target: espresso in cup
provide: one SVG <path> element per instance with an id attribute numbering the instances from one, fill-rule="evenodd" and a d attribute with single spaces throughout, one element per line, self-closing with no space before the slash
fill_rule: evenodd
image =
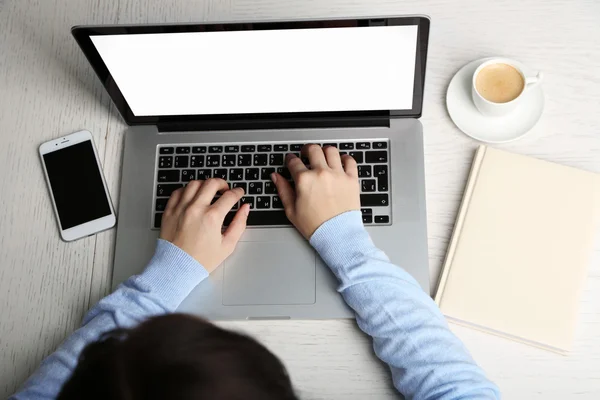
<path id="1" fill-rule="evenodd" d="M 517 108 L 529 90 L 539 84 L 542 81 L 543 75 L 540 71 L 534 76 L 525 75 L 518 62 L 505 58 L 491 58 L 481 63 L 473 73 L 471 89 L 473 102 L 477 109 L 483 114 L 487 116 L 503 116 L 509 114 Z"/>
<path id="2" fill-rule="evenodd" d="M 502 63 L 497 63 L 486 66 L 480 70 L 476 77 L 476 89 L 482 97 L 491 102 L 498 103 L 507 103 L 517 98 L 522 92 L 525 86 L 525 82 L 521 73 L 517 69 L 510 65 Z"/>

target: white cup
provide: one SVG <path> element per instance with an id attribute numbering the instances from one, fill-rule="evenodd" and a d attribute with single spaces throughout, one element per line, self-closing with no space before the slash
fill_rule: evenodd
<path id="1" fill-rule="evenodd" d="M 535 76 L 526 76 L 516 61 L 505 58 L 495 58 L 483 62 L 475 71 L 472 78 L 472 96 L 474 104 L 481 113 L 488 116 L 504 116 L 516 109 L 523 98 L 525 93 L 542 81 L 544 73 L 540 72 Z M 506 64 L 511 66 L 517 70 L 522 76 L 524 83 L 523 89 L 519 95 L 514 99 L 508 102 L 500 103 L 493 102 L 486 99 L 477 91 L 476 84 L 476 79 L 480 71 L 484 68 L 494 64 Z"/>

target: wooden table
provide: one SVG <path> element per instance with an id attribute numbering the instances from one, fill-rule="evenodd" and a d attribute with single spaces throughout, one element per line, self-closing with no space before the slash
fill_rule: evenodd
<path id="1" fill-rule="evenodd" d="M 37 146 L 44 141 L 84 128 L 93 132 L 114 201 L 118 199 L 121 158 L 125 126 L 69 32 L 71 25 L 96 24 L 274 19 L 281 18 L 428 14 L 432 20 L 424 111 L 427 197 L 431 280 L 436 281 L 456 215 L 473 153 L 478 143 L 463 135 L 452 123 L 445 109 L 445 92 L 452 75 L 465 63 L 488 55 L 507 55 L 545 72 L 546 107 L 542 119 L 526 138 L 501 148 L 597 172 L 600 168 L 600 9 L 599 1 L 469 0 L 298 0 L 125 0 L 113 1 L 69 0 L 0 0 L 0 235 L 0 398 L 9 395 L 68 334 L 78 327 L 85 312 L 109 290 L 115 234 L 114 230 L 68 244 L 60 241 L 37 154 Z M 270 321 L 226 323 L 228 327 L 243 330 L 259 338 L 284 360 L 303 399 L 376 399 L 397 398 L 386 368 L 373 356 L 369 339 L 359 332 L 353 321 Z M 452 327 L 508 399 L 600 399 L 600 248 L 598 244 L 585 287 L 576 344 L 571 356 L 560 356 L 464 328 Z"/>

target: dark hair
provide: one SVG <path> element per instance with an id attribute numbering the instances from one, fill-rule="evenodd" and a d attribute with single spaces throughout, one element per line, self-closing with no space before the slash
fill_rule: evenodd
<path id="1" fill-rule="evenodd" d="M 183 399 L 246 400 L 261 399 L 296 400 L 289 376 L 279 359 L 255 340 L 247 336 L 222 329 L 204 320 L 184 314 L 173 314 L 152 318 L 132 329 L 115 330 L 104 335 L 97 341 L 84 348 L 80 356 L 78 364 L 69 380 L 65 383 L 57 400 L 80 399 L 104 399 L 127 400 L 150 399 Z"/>

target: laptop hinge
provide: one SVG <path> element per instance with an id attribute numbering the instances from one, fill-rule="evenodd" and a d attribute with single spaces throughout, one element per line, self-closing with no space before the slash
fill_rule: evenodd
<path id="1" fill-rule="evenodd" d="M 274 119 L 222 120 L 200 121 L 173 121 L 157 124 L 159 132 L 203 131 L 240 130 L 281 129 L 333 128 L 368 127 L 390 127 L 390 118 L 388 114 L 387 116 L 363 116 L 339 118 L 333 117 L 320 118 Z"/>

